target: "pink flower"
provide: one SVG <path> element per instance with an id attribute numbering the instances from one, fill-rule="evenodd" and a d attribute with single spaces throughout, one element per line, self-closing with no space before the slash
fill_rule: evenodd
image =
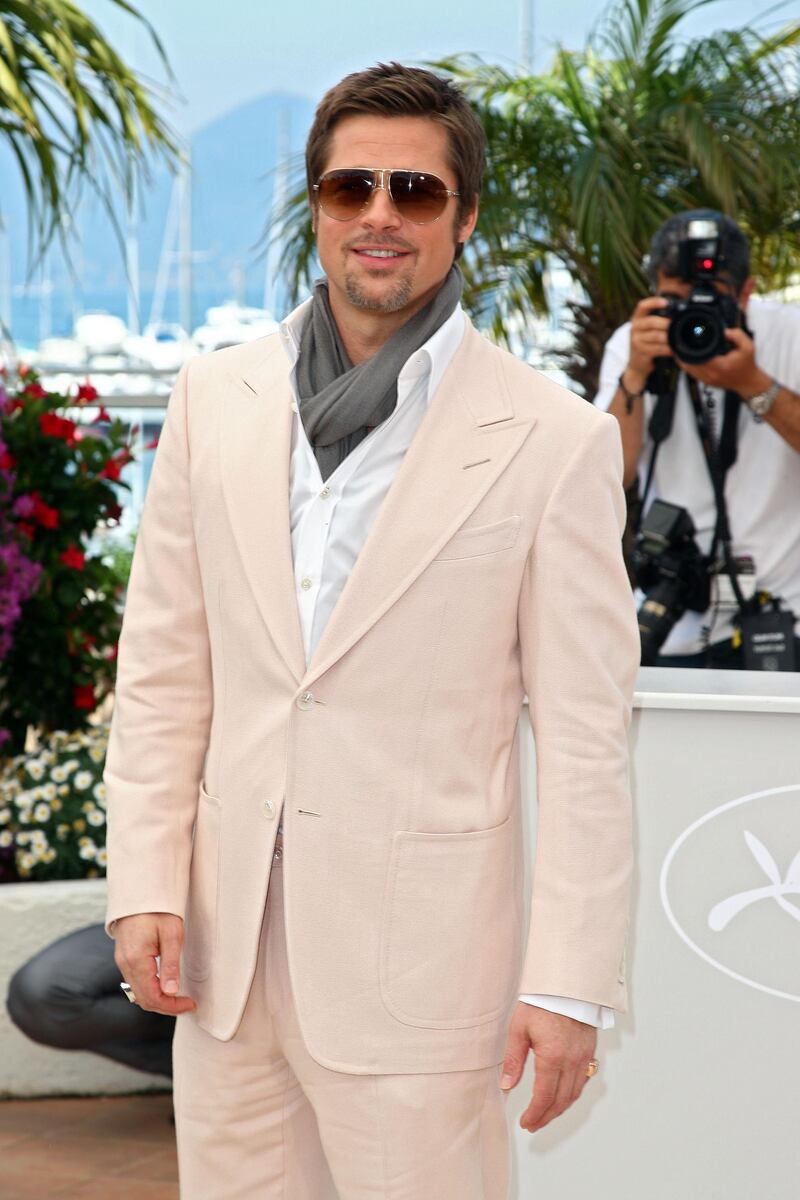
<path id="1" fill-rule="evenodd" d="M 25 518 L 33 516 L 36 508 L 36 503 L 33 497 L 27 494 L 23 494 L 16 498 L 12 507 L 15 514 L 20 517 Z"/>

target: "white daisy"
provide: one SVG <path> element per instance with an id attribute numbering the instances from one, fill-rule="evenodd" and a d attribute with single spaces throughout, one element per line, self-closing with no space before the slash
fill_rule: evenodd
<path id="1" fill-rule="evenodd" d="M 51 812 L 50 806 L 44 803 L 40 803 L 36 805 L 33 815 L 36 821 L 43 822 L 50 818 Z"/>
<path id="2" fill-rule="evenodd" d="M 43 861 L 48 864 L 49 864 L 56 860 L 57 854 L 56 850 L 52 848 L 48 848 L 48 849 L 43 856 Z"/>
<path id="3" fill-rule="evenodd" d="M 76 789 L 81 791 L 86 790 L 91 787 L 94 780 L 93 776 L 89 771 L 80 771 L 76 774 L 73 782 Z"/>
<path id="4" fill-rule="evenodd" d="M 105 847 L 102 847 L 97 850 L 96 860 L 99 865 L 104 867 L 107 866 L 108 859 L 107 855 L 107 851 Z"/>
<path id="5" fill-rule="evenodd" d="M 79 850 L 79 856 L 85 860 L 92 860 L 96 858 L 97 848 L 94 843 L 89 840 L 87 844 L 82 845 Z"/>
<path id="6" fill-rule="evenodd" d="M 107 791 L 106 785 L 103 781 L 99 781 L 95 786 L 93 790 L 93 794 L 97 801 L 106 801 Z"/>
<path id="7" fill-rule="evenodd" d="M 25 766 L 30 777 L 36 781 L 40 780 L 45 775 L 45 766 L 39 759 L 32 759 Z"/>
<path id="8" fill-rule="evenodd" d="M 51 801 L 57 796 L 57 789 L 55 783 L 49 782 L 42 786 L 41 791 L 42 797 L 44 800 Z"/>
<path id="9" fill-rule="evenodd" d="M 0 808 L 0 825 L 3 825 L 9 823 L 11 819 L 11 813 L 10 809 L 6 808 Z"/>
<path id="10" fill-rule="evenodd" d="M 96 745 L 90 749 L 89 754 L 91 759 L 96 763 L 101 763 L 105 757 L 105 750 L 101 745 Z"/>
<path id="11" fill-rule="evenodd" d="M 97 827 L 105 824 L 105 816 L 99 809 L 94 809 L 87 814 L 87 819 L 90 825 Z"/>
<path id="12" fill-rule="evenodd" d="M 74 759 L 70 759 L 63 764 L 65 769 L 68 773 L 72 773 L 78 769 L 80 765 L 79 760 L 72 758 Z"/>
<path id="13" fill-rule="evenodd" d="M 54 767 L 51 773 L 51 779 L 58 784 L 63 784 L 69 775 L 65 765 L 61 764 Z"/>
<path id="14" fill-rule="evenodd" d="M 18 861 L 20 870 L 25 871 L 30 871 L 36 864 L 36 859 L 34 855 L 26 852 L 20 856 Z"/>
<path id="15" fill-rule="evenodd" d="M 6 848 L 13 844 L 13 836 L 10 830 L 3 830 L 0 834 L 0 848 Z"/>

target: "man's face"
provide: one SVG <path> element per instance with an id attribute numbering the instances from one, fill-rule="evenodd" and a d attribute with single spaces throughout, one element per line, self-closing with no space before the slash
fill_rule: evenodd
<path id="1" fill-rule="evenodd" d="M 688 298 L 695 285 L 680 278 L 668 275 L 663 272 L 658 272 L 656 294 L 672 297 Z M 748 279 L 738 293 L 732 282 L 720 278 L 714 280 L 712 285 L 717 292 L 736 298 L 739 307 L 742 311 L 746 310 L 748 300 L 753 288 L 753 279 Z"/>
<path id="2" fill-rule="evenodd" d="M 340 319 L 354 309 L 380 314 L 401 314 L 403 322 L 426 305 L 441 285 L 453 264 L 456 242 L 466 240 L 475 226 L 477 208 L 462 223 L 458 223 L 458 199 L 450 196 L 441 218 L 426 224 L 416 224 L 402 217 L 384 189 L 375 189 L 366 208 L 349 221 L 336 220 L 317 207 L 314 224 L 320 261 L 327 277 L 334 316 Z M 446 131 L 435 121 L 425 117 L 389 117 L 361 115 L 344 118 L 335 127 L 323 172 L 349 167 L 410 169 L 437 175 L 449 189 L 458 190 L 458 181 L 448 161 Z M 376 256 L 379 251 L 391 251 L 391 256 Z"/>

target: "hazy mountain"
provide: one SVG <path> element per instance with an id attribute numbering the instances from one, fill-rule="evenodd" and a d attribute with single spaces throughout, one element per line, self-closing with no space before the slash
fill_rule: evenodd
<path id="1" fill-rule="evenodd" d="M 194 323 L 201 322 L 206 306 L 229 297 L 245 285 L 248 303 L 262 303 L 265 272 L 265 260 L 257 261 L 256 247 L 267 225 L 271 208 L 275 167 L 278 163 L 282 123 L 288 127 L 288 142 L 292 155 L 301 152 L 313 114 L 313 102 L 297 95 L 269 93 L 234 109 L 200 129 L 192 138 L 192 243 L 194 251 Z M 0 145 L 0 208 L 8 230 L 13 290 L 12 331 L 22 344 L 37 341 L 41 330 L 49 325 L 54 333 L 69 332 L 74 311 L 103 308 L 125 316 L 127 303 L 124 263 L 108 217 L 95 199 L 87 196 L 78 219 L 82 239 L 73 254 L 80 286 L 71 283 L 59 253 L 51 253 L 46 275 L 54 282 L 49 319 L 38 295 L 22 295 L 27 269 L 25 204 L 15 162 L 5 146 Z M 148 320 L 172 191 L 172 178 L 159 170 L 139 205 L 143 213 L 140 229 L 141 319 Z M 176 269 L 173 265 L 164 319 L 177 319 Z"/>

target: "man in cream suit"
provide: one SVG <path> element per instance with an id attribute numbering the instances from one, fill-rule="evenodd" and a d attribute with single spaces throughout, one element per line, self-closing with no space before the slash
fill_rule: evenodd
<path id="1" fill-rule="evenodd" d="M 324 281 L 274 336 L 189 362 L 176 381 L 150 483 L 129 588 L 106 778 L 109 798 L 109 931 L 134 1000 L 149 1010 L 179 1014 L 174 1047 L 176 1124 L 183 1200 L 505 1200 L 508 1194 L 508 1143 L 503 1100 L 533 1049 L 537 1082 L 522 1125 L 535 1131 L 570 1106 L 594 1071 L 596 1032 L 624 1002 L 623 955 L 631 863 L 626 734 L 639 649 L 635 615 L 620 550 L 624 511 L 617 423 L 481 338 L 462 312 L 457 257 L 475 225 L 484 153 L 481 128 L 457 88 L 425 71 L 391 64 L 349 76 L 328 93 L 318 108 L 307 149 L 309 195 Z M 526 691 L 537 744 L 539 818 L 529 932 L 523 919 L 518 720 Z"/>

